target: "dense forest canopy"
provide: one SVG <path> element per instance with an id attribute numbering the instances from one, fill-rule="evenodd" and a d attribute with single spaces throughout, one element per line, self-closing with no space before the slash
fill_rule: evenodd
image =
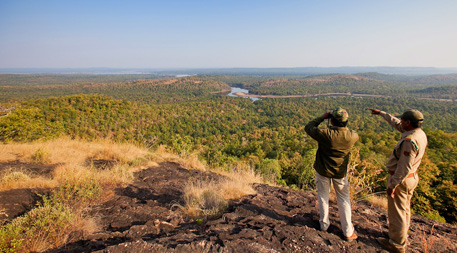
<path id="1" fill-rule="evenodd" d="M 228 170 L 242 163 L 247 164 L 260 172 L 268 179 L 295 188 L 314 189 L 314 171 L 312 167 L 317 143 L 306 135 L 303 125 L 326 111 L 340 106 L 348 110 L 350 117 L 349 127 L 359 132 L 360 138 L 353 151 L 350 176 L 364 178 L 356 193 L 356 199 L 384 190 L 385 164 L 390 153 L 400 136 L 380 118 L 370 115 L 368 108 L 377 108 L 397 115 L 408 108 L 415 108 L 423 112 L 426 119 L 424 127 L 429 139 L 429 147 L 420 169 L 421 179 L 413 205 L 414 212 L 436 219 L 457 223 L 457 121 L 456 84 L 429 84 L 375 79 L 371 75 L 335 75 L 278 77 L 274 76 L 201 76 L 178 78 L 113 80 L 108 78 L 106 82 L 76 82 L 80 77 L 59 76 L 48 83 L 46 78 L 23 82 L 24 76 L 0 75 L 0 141 L 5 142 L 19 141 L 24 142 L 53 138 L 62 135 L 85 139 L 109 138 L 124 142 L 134 142 L 154 149 L 160 145 L 166 145 L 176 152 L 185 155 L 197 151 L 202 159 L 212 166 L 225 166 Z M 246 88 L 255 94 L 299 95 L 341 92 L 375 94 L 382 95 L 378 97 L 332 96 L 289 98 L 263 98 L 254 102 L 248 99 L 225 96 L 233 86 Z M 444 98 L 455 99 L 450 101 L 427 100 L 422 98 Z"/>

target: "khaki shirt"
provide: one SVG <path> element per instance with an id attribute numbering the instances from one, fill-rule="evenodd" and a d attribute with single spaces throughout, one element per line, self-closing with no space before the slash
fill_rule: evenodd
<path id="1" fill-rule="evenodd" d="M 323 129 L 318 128 L 319 124 L 324 121 L 323 117 L 319 117 L 309 122 L 305 127 L 305 131 L 314 139 L 318 141 L 318 148 L 314 165 L 315 170 L 321 175 L 330 178 L 343 178 L 346 176 L 347 172 L 350 155 L 350 151 L 354 144 L 358 141 L 359 137 L 355 131 L 350 130 L 346 127 L 338 127 L 334 126 Z"/>
<path id="2" fill-rule="evenodd" d="M 383 111 L 379 114 L 392 126 L 396 129 L 401 132 L 401 140 L 396 145 L 391 155 L 387 164 L 387 168 L 393 173 L 389 177 L 387 184 L 387 188 L 394 189 L 400 184 L 412 173 L 416 173 L 426 149 L 427 143 L 428 143 L 426 134 L 423 130 L 419 128 L 409 131 L 405 131 L 401 126 L 401 120 Z"/>

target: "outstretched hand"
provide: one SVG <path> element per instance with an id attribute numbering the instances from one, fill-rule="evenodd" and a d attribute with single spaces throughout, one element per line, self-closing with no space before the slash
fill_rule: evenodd
<path id="1" fill-rule="evenodd" d="M 379 109 L 375 109 L 371 108 L 368 110 L 371 110 L 371 114 L 374 115 L 379 115 L 381 111 Z"/>

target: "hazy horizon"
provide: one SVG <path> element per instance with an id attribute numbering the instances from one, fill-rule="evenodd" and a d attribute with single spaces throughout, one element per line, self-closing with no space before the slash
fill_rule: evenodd
<path id="1" fill-rule="evenodd" d="M 287 75 L 285 76 L 302 75 L 339 74 L 348 74 L 377 73 L 391 75 L 424 76 L 429 75 L 457 75 L 457 68 L 444 68 L 422 67 L 391 67 L 387 66 L 373 67 L 349 67 L 308 67 L 286 68 L 101 68 L 11 68 L 0 68 L 0 74 L 65 74 L 63 75 L 73 74 L 78 75 L 83 74 L 108 75 L 127 74 L 166 75 L 174 75 L 178 76 L 183 75 L 274 75 Z"/>
<path id="2" fill-rule="evenodd" d="M 457 68 L 457 16 L 453 13 L 457 6 L 457 2 L 449 0 L 425 1 L 399 1 L 389 0 L 376 2 L 351 0 L 347 1 L 301 1 L 297 0 L 283 1 L 269 0 L 235 1 L 148 1 L 144 0 L 122 1 L 55 0 L 43 1 L 26 0 L 20 1 L 2 0 L 0 7 L 0 68 L 92 68 L 155 69 L 285 68 L 398 67 Z"/>

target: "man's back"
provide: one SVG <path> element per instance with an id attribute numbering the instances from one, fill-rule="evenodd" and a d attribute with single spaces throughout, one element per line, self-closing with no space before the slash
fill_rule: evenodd
<path id="1" fill-rule="evenodd" d="M 319 129 L 318 126 L 321 122 L 319 118 L 312 121 L 306 125 L 305 130 L 312 138 L 318 141 L 318 148 L 314 165 L 314 167 L 319 174 L 326 177 L 335 178 L 343 178 L 347 173 L 347 168 L 350 156 L 350 151 L 353 146 L 359 139 L 358 134 L 354 131 L 349 130 L 347 127 L 340 127 L 334 126 L 323 129 Z"/>

